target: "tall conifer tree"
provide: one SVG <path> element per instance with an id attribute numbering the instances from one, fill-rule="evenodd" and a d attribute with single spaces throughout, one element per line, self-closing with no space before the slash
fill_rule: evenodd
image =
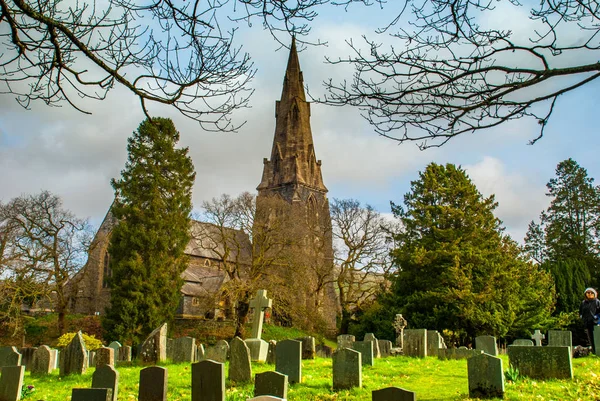
<path id="1" fill-rule="evenodd" d="M 195 173 L 187 148 L 175 149 L 180 136 L 171 119 L 155 118 L 143 121 L 128 142 L 128 160 L 119 180 L 112 179 L 112 185 L 115 191 L 115 201 L 110 211 L 119 222 L 112 234 L 109 250 L 111 261 L 112 277 L 110 281 L 111 291 L 111 304 L 102 322 L 109 338 L 129 342 L 138 342 L 152 330 L 164 322 L 172 320 L 180 299 L 181 280 L 180 275 L 188 266 L 184 251 L 189 241 L 190 212 L 192 208 L 191 194 Z"/>

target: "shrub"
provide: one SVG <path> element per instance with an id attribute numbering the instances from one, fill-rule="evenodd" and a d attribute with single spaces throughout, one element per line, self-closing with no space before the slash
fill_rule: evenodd
<path id="1" fill-rule="evenodd" d="M 97 339 L 92 334 L 92 336 L 82 333 L 82 336 L 87 350 L 92 351 L 102 347 L 103 345 L 101 341 Z M 77 333 L 71 332 L 70 333 L 66 333 L 59 337 L 56 347 L 60 348 L 64 348 L 70 343 Z"/>

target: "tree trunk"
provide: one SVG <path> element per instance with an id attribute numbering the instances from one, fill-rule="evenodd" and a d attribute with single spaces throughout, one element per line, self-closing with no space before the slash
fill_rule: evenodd
<path id="1" fill-rule="evenodd" d="M 249 310 L 249 304 L 246 299 L 245 301 L 240 300 L 237 304 L 236 309 L 236 323 L 235 332 L 234 336 L 237 336 L 244 339 L 245 333 L 245 323 L 246 323 Z"/>
<path id="2" fill-rule="evenodd" d="M 348 334 L 349 326 L 349 325 L 351 321 L 351 314 L 349 310 L 342 308 L 342 313 L 340 325 L 339 334 Z"/>
<path id="3" fill-rule="evenodd" d="M 66 312 L 65 314 L 64 310 L 62 310 L 58 312 L 58 323 L 57 323 L 59 334 L 60 335 L 64 334 L 65 330 L 65 318 Z"/>

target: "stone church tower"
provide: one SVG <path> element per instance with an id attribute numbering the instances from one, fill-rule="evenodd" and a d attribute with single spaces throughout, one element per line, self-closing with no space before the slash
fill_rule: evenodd
<path id="1" fill-rule="evenodd" d="M 309 309 L 321 309 L 320 314 L 327 322 L 329 327 L 335 327 L 335 307 L 332 301 L 335 297 L 330 285 L 323 285 L 325 281 L 329 282 L 333 261 L 331 222 L 327 190 L 323 182 L 321 170 L 321 161 L 316 158 L 310 122 L 310 103 L 306 101 L 303 78 L 296 47 L 295 39 L 293 37 L 283 84 L 281 99 L 276 102 L 275 109 L 276 123 L 271 158 L 263 160 L 264 167 L 261 181 L 257 188 L 258 192 L 256 220 L 255 224 L 272 225 L 273 219 L 277 219 L 277 213 L 271 210 L 273 203 L 267 200 L 275 198 L 281 199 L 291 205 L 291 213 L 300 218 L 295 221 L 301 225 L 306 224 L 308 231 L 304 231 L 300 243 L 295 245 L 303 256 L 304 261 L 299 263 L 296 258 L 295 269 L 303 269 L 302 276 L 293 271 L 284 286 L 286 293 L 293 281 L 309 279 L 310 283 L 306 282 L 310 300 L 305 300 Z M 283 225 L 290 224 L 288 219 Z M 306 277 L 312 271 L 312 277 Z M 315 296 L 315 290 L 320 293 Z"/>

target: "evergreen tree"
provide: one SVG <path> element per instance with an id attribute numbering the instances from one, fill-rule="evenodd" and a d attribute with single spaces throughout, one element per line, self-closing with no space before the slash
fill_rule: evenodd
<path id="1" fill-rule="evenodd" d="M 399 272 L 393 278 L 392 294 L 387 296 L 388 306 L 398 313 L 403 313 L 413 327 L 441 330 L 450 329 L 466 341 L 480 334 L 507 335 L 534 321 L 538 324 L 549 316 L 553 300 L 552 284 L 550 276 L 537 267 L 523 260 L 515 243 L 502 235 L 501 222 L 492 214 L 497 205 L 493 196 L 484 198 L 462 169 L 450 164 L 444 166 L 431 163 L 420 175 L 418 180 L 411 182 L 411 192 L 404 196 L 405 208 L 392 204 L 393 213 L 403 222 L 403 230 L 395 237 L 400 246 L 392 252 Z"/>
<path id="2" fill-rule="evenodd" d="M 584 291 L 589 285 L 591 279 L 588 267 L 584 261 L 572 259 L 566 259 L 568 260 L 550 261 L 545 262 L 542 267 L 551 273 L 553 277 L 557 294 L 556 307 L 556 313 L 571 313 L 578 310 Z"/>
<path id="3" fill-rule="evenodd" d="M 184 251 L 189 241 L 190 212 L 192 208 L 191 193 L 195 172 L 187 148 L 175 149 L 180 136 L 170 119 L 156 118 L 142 122 L 128 142 L 128 160 L 119 180 L 111 180 L 115 193 L 115 199 L 111 211 L 119 223 L 112 232 L 109 250 L 112 270 L 111 287 L 111 303 L 103 320 L 103 325 L 109 339 L 131 342 L 140 341 L 152 330 L 166 321 L 172 320 L 180 299 L 181 280 L 180 275 L 188 266 Z"/>

